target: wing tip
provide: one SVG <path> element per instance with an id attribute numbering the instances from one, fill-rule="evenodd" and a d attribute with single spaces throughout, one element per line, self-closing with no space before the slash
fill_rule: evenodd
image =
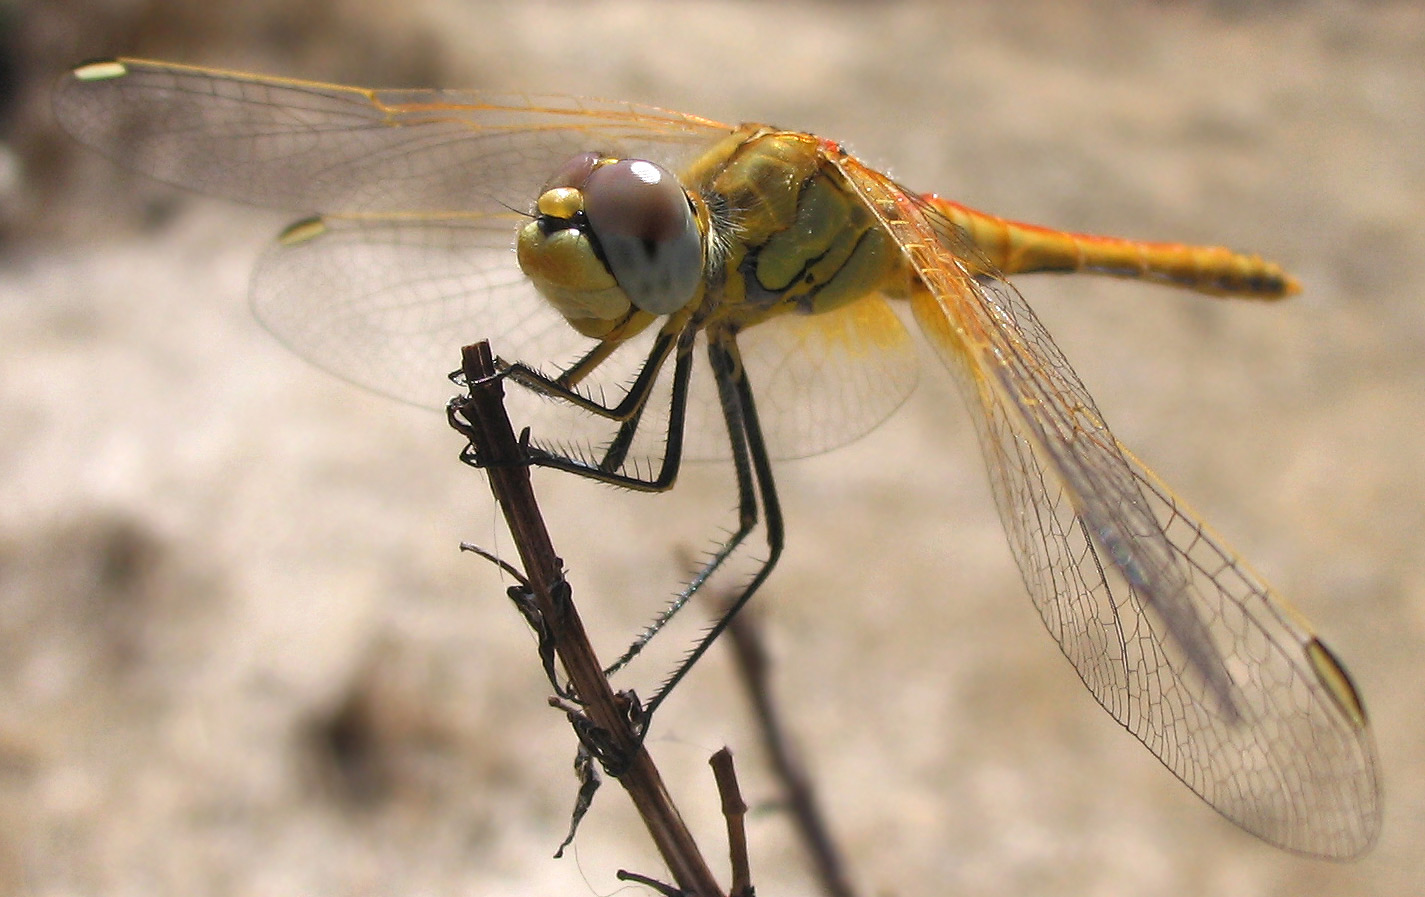
<path id="1" fill-rule="evenodd" d="M 278 236 L 277 242 L 284 246 L 292 246 L 302 244 L 321 236 L 327 231 L 327 221 L 322 215 L 314 215 L 299 220 L 286 227 Z"/>
<path id="2" fill-rule="evenodd" d="M 71 76 L 74 80 L 87 83 L 111 80 L 126 76 L 129 72 L 128 67 L 124 61 L 112 58 L 88 60 L 74 67 L 71 71 Z"/>

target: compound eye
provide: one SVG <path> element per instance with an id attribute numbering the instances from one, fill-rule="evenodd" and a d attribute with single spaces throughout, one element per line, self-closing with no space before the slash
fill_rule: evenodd
<path id="1" fill-rule="evenodd" d="M 590 174 L 605 158 L 598 153 L 588 152 L 573 157 L 564 163 L 544 185 L 539 193 L 543 194 L 554 188 L 566 187 L 578 189 L 583 188 Z"/>
<path id="2" fill-rule="evenodd" d="M 692 300 L 703 277 L 702 239 L 687 196 L 675 177 L 663 167 L 644 160 L 625 160 L 596 167 L 587 174 L 583 187 L 584 209 L 590 230 L 603 253 L 608 268 L 631 301 L 641 310 L 658 315 L 673 313 Z M 583 164 L 578 156 L 561 170 L 561 175 Z"/>

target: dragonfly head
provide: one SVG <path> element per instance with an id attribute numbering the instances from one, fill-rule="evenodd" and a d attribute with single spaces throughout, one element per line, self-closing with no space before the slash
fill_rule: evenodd
<path id="1" fill-rule="evenodd" d="M 593 337 L 604 337 L 638 310 L 659 317 L 682 309 L 695 298 L 703 281 L 703 243 L 694 206 L 674 175 L 654 163 L 641 160 L 616 160 L 587 152 L 570 160 L 546 183 L 536 203 L 535 217 L 519 231 L 517 246 L 519 265 L 543 296 L 580 332 Z"/>

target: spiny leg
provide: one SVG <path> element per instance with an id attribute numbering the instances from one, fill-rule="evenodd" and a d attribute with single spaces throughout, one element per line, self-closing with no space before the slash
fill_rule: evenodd
<path id="1" fill-rule="evenodd" d="M 503 365 L 503 374 L 523 386 L 535 392 L 575 406 L 600 417 L 616 421 L 626 421 L 642 411 L 670 350 L 684 343 L 683 336 L 691 329 L 685 326 L 680 330 L 665 330 L 659 334 L 637 376 L 621 400 L 615 405 L 607 405 L 579 391 L 578 384 L 619 349 L 601 344 L 553 378 L 519 361 Z"/>
<path id="2" fill-rule="evenodd" d="M 784 539 L 783 523 L 769 459 L 756 412 L 752 394 L 733 336 L 729 334 L 722 339 L 709 339 L 709 356 L 727 424 L 739 495 L 739 527 L 615 666 L 620 666 L 639 652 L 651 637 L 678 612 L 736 550 L 758 522 L 758 499 L 760 495 L 769 551 L 756 572 L 726 612 L 684 659 L 645 708 L 645 715 L 649 717 L 717 638 L 770 574 L 779 559 Z"/>
<path id="3" fill-rule="evenodd" d="M 602 417 L 620 421 L 620 430 L 598 462 L 567 457 L 531 446 L 530 462 L 638 491 L 665 491 L 673 485 L 681 463 L 693 342 L 700 328 L 689 322 L 677 336 L 675 349 L 670 333 L 660 335 L 628 393 L 616 406 L 605 406 L 576 391 L 563 377 L 550 378 L 519 363 L 506 368 L 512 379 L 533 390 L 570 403 Z M 765 444 L 733 333 L 724 332 L 718 336 L 709 333 L 708 355 L 727 427 L 738 489 L 739 527 L 619 659 L 605 671 L 609 676 L 626 666 L 736 551 L 757 524 L 759 494 L 765 516 L 769 554 L 722 618 L 709 630 L 664 684 L 645 710 L 644 719 L 665 699 L 770 574 L 780 555 L 783 543 L 783 524 Z M 635 437 L 658 374 L 671 349 L 676 356 L 664 453 L 658 474 L 647 478 L 616 473 Z M 585 366 L 587 359 L 576 364 L 571 370 Z"/>
<path id="4" fill-rule="evenodd" d="M 769 457 L 755 407 L 754 397 L 735 340 L 729 339 L 710 349 L 710 357 L 722 359 L 719 388 L 728 383 L 736 399 L 744 442 L 733 439 L 734 457 L 744 453 L 743 465 L 750 461 L 761 501 L 768 549 L 768 554 L 750 580 L 719 620 L 708 631 L 645 707 L 645 717 L 649 717 L 717 639 L 770 575 L 779 560 L 784 544 L 784 526 Z M 741 515 L 755 523 L 757 509 L 754 501 Z"/>
<path id="5" fill-rule="evenodd" d="M 688 386 L 692 362 L 692 344 L 697 334 L 695 326 L 686 325 L 676 338 L 670 333 L 660 334 L 626 396 L 615 407 L 604 406 L 582 394 L 557 378 L 552 379 L 521 364 L 511 365 L 505 370 L 512 379 L 535 392 L 569 403 L 602 417 L 620 422 L 619 431 L 597 461 L 568 456 L 535 446 L 527 447 L 528 460 L 535 465 L 568 472 L 601 482 L 645 492 L 661 492 L 671 489 L 681 466 Z M 659 469 L 652 477 L 618 473 L 637 433 L 646 406 L 660 371 L 670 353 L 675 357 L 668 426 Z"/>
<path id="6" fill-rule="evenodd" d="M 710 366 L 717 385 L 720 403 L 729 438 L 737 488 L 739 516 L 737 529 L 728 536 L 697 572 L 644 629 L 624 653 L 605 670 L 606 675 L 613 675 L 630 663 L 680 611 L 734 552 L 757 523 L 757 503 L 755 475 L 747 453 L 744 417 L 736 389 L 731 382 L 736 369 L 731 354 L 717 345 L 719 341 L 710 335 L 708 349 Z"/>

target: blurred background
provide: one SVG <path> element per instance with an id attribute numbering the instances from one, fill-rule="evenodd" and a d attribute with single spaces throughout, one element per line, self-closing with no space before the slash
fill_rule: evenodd
<path id="1" fill-rule="evenodd" d="M 1019 282 L 1120 435 L 1303 610 L 1351 669 L 1372 713 L 1387 787 L 1385 830 L 1374 854 L 1347 865 L 1276 852 L 1219 819 L 1095 705 L 1036 619 L 1004 542 L 966 412 L 936 368 L 893 421 L 849 448 L 779 468 L 789 550 L 755 608 L 773 652 L 775 685 L 863 894 L 1326 895 L 1425 893 L 1425 732 L 1418 702 L 1425 669 L 1425 471 L 1419 446 L 1425 409 L 1425 155 L 1425 15 L 1411 3 L 944 3 L 558 2 L 51 0 L 0 5 L 0 729 L 0 895 L 611 894 L 616 868 L 663 873 L 617 786 L 601 793 L 570 856 L 551 861 L 573 805 L 572 738 L 549 709 L 532 639 L 488 566 L 456 550 L 461 539 L 509 552 L 482 478 L 455 462 L 460 442 L 440 417 L 352 389 L 288 355 L 246 311 L 246 275 L 284 217 L 194 197 L 131 176 L 72 144 L 50 120 L 48 90 L 64 70 L 83 59 L 120 53 L 376 86 L 450 86 L 579 93 L 653 103 L 728 121 L 763 120 L 829 135 L 906 183 L 997 213 L 1058 227 L 1234 246 L 1278 260 L 1303 279 L 1304 294 L 1278 306 L 1211 300 L 1139 285 L 1040 277 Z M 587 619 L 604 650 L 614 652 L 684 576 L 686 559 L 733 520 L 725 469 L 695 465 L 670 497 L 628 496 L 552 474 L 535 478 Z M 715 650 L 660 713 L 650 746 L 720 876 L 723 836 L 707 755 L 731 745 L 750 801 L 754 881 L 763 894 L 814 894 L 724 653 Z"/>

